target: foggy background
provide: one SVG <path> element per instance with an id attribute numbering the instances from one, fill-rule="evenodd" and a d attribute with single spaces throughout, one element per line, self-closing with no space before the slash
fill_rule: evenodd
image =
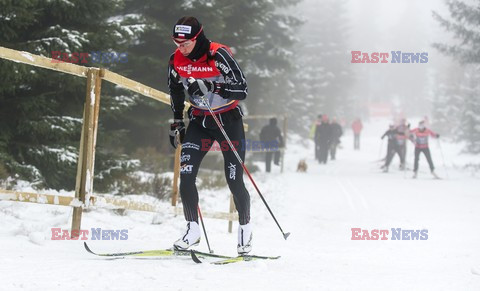
<path id="1" fill-rule="evenodd" d="M 447 33 L 431 15 L 434 10 L 448 17 L 448 9 L 443 1 L 378 1 L 374 0 L 360 1 L 321 1 L 305 0 L 298 7 L 298 15 L 306 20 L 301 32 L 300 42 L 317 46 L 311 53 L 318 55 L 320 50 L 329 50 L 331 39 L 319 34 L 327 25 L 336 24 L 331 28 L 332 34 L 338 37 L 336 47 L 338 53 L 330 68 L 333 72 L 341 66 L 349 76 L 343 79 L 337 74 L 339 86 L 326 94 L 335 96 L 341 90 L 343 94 L 351 96 L 349 100 L 356 112 L 360 112 L 364 118 L 369 118 L 369 106 L 379 104 L 390 107 L 395 111 L 408 117 L 431 116 L 434 97 L 438 91 L 439 81 L 445 78 L 453 66 L 451 58 L 444 55 L 431 45 L 435 42 L 451 41 L 451 34 Z M 351 51 L 374 52 L 389 52 L 391 61 L 391 51 L 397 51 L 417 53 L 428 52 L 428 63 L 420 64 L 372 64 L 351 64 Z M 318 62 L 318 67 L 326 62 Z M 327 110 L 335 112 L 335 107 Z"/>

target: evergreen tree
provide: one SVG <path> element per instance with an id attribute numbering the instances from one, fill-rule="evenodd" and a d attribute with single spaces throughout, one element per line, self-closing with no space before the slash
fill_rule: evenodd
<path id="1" fill-rule="evenodd" d="M 465 151 L 476 154 L 480 153 L 480 85 L 478 81 L 480 78 L 480 65 L 477 64 L 473 65 L 469 65 L 464 75 L 465 79 L 464 83 L 461 87 L 461 90 L 463 98 L 459 127 L 457 131 L 459 139 L 466 142 L 466 146 Z"/>
<path id="2" fill-rule="evenodd" d="M 247 75 L 250 95 L 245 104 L 255 113 L 263 113 L 257 105 L 273 108 L 269 113 L 283 111 L 291 98 L 293 85 L 285 80 L 291 78 L 294 60 L 291 49 L 295 41 L 293 27 L 299 25 L 298 20 L 281 12 L 300 0 L 222 1 L 185 0 L 181 1 L 131 0 L 110 1 L 106 0 L 50 0 L 0 1 L 0 45 L 50 57 L 53 51 L 72 52 L 112 51 L 128 53 L 127 63 L 111 64 L 88 63 L 89 66 L 104 67 L 167 93 L 166 69 L 170 55 L 176 49 L 170 38 L 173 25 L 180 16 L 194 15 L 204 24 L 208 39 L 229 45 L 234 50 L 236 58 Z M 30 181 L 35 180 L 45 187 L 73 189 L 84 99 L 86 80 L 61 73 L 1 60 L 0 69 L 3 78 L 0 82 L 0 160 L 11 174 L 19 173 L 21 177 Z M 103 81 L 97 148 L 95 190 L 110 191 L 115 175 L 122 176 L 127 172 L 145 166 L 127 159 L 145 152 L 152 153 L 147 148 L 154 147 L 166 156 L 172 152 L 167 139 L 168 121 L 172 115 L 170 107 L 140 95 L 122 89 Z"/>
<path id="3" fill-rule="evenodd" d="M 459 118 L 460 122 L 459 126 L 455 132 L 458 139 L 467 142 L 466 151 L 473 153 L 480 153 L 480 118 L 478 117 L 480 113 L 479 96 L 480 92 L 478 84 L 478 78 L 480 77 L 479 68 L 477 64 L 480 63 L 480 34 L 479 30 L 480 26 L 480 9 L 480 1 L 468 2 L 455 0 L 447 2 L 451 19 L 446 19 L 434 11 L 434 16 L 447 31 L 452 32 L 454 37 L 458 42 L 454 44 L 447 44 L 437 43 L 433 45 L 442 52 L 451 56 L 462 64 L 466 64 L 462 82 L 458 90 L 461 100 L 456 100 L 456 95 L 451 94 L 448 102 L 455 104 L 460 104 Z"/>
<path id="4" fill-rule="evenodd" d="M 439 131 L 442 135 L 457 139 L 457 131 L 459 127 L 461 117 L 462 105 L 462 97 L 459 86 L 464 80 L 464 68 L 457 64 L 451 63 L 438 75 L 435 81 L 436 85 L 434 95 L 431 101 L 432 103 L 433 115 L 432 126 L 435 130 Z"/>
<path id="5" fill-rule="evenodd" d="M 462 0 L 454 0 L 446 2 L 446 3 L 450 12 L 451 19 L 446 19 L 436 12 L 433 12 L 434 18 L 448 31 L 453 33 L 454 38 L 459 41 L 455 44 L 449 44 L 435 43 L 434 46 L 442 52 L 453 57 L 463 63 L 480 63 L 480 33 L 479 29 L 480 9 L 480 0 L 469 1 L 469 2 Z"/>
<path id="6" fill-rule="evenodd" d="M 118 72 L 130 78 L 164 92 L 168 92 L 166 72 L 169 58 L 175 47 L 171 39 L 173 25 L 185 12 L 181 1 L 135 0 L 126 0 L 119 25 L 135 28 L 132 36 L 133 40 L 127 48 L 129 57 L 129 62 L 118 66 Z M 167 155 L 172 153 L 170 144 L 168 140 L 168 120 L 172 118 L 170 106 L 134 93 L 133 98 L 134 102 L 129 112 L 121 116 L 117 122 L 122 124 L 126 132 L 127 140 L 125 144 L 127 154 L 133 154 L 141 148 L 151 147 L 155 148 L 161 153 Z M 169 168 L 170 164 L 164 164 L 165 169 Z"/>
<path id="7" fill-rule="evenodd" d="M 2 77 L 0 85 L 0 124 L 1 128 L 0 139 L 1 163 L 5 164 L 9 172 L 30 181 L 34 181 L 43 186 L 53 188 L 73 189 L 75 182 L 76 165 L 86 87 L 85 79 L 40 68 L 19 64 L 5 60 L 0 60 L 0 73 Z M 0 9 L 0 45 L 11 48 L 51 57 L 53 51 L 60 51 L 68 54 L 84 52 L 101 51 L 107 52 L 120 47 L 127 38 L 126 32 L 116 24 L 107 21 L 120 7 L 121 1 L 96 0 L 44 1 L 29 0 L 31 1 L 2 1 Z M 102 106 L 106 105 L 110 108 L 121 108 L 118 98 L 109 98 L 107 84 L 102 99 Z M 107 110 L 108 114 L 115 114 L 117 110 Z"/>
<path id="8" fill-rule="evenodd" d="M 300 29 L 300 44 L 297 52 L 299 65 L 296 95 L 300 98 L 293 98 L 292 102 L 296 112 L 300 114 L 299 125 L 302 125 L 304 130 L 308 130 L 312 122 L 318 114 L 335 115 L 341 117 L 352 117 L 353 103 L 349 86 L 344 86 L 353 82 L 350 62 L 345 62 L 345 53 L 347 49 L 346 37 L 348 32 L 348 22 L 345 16 L 345 1 L 325 1 L 319 2 L 308 0 L 302 3 L 310 8 L 306 15 L 310 20 Z"/>
<path id="9" fill-rule="evenodd" d="M 298 0 L 288 1 L 283 0 L 250 2 L 229 0 L 209 2 L 197 0 L 191 1 L 181 1 L 127 0 L 123 13 L 126 19 L 121 23 L 140 26 L 144 24 L 145 30 L 137 35 L 138 40 L 129 47 L 129 63 L 121 67 L 121 72 L 134 79 L 168 93 L 165 73 L 170 55 L 176 48 L 171 39 L 173 25 L 181 16 L 190 15 L 197 17 L 204 26 L 207 38 L 213 41 L 223 43 L 231 47 L 237 60 L 246 75 L 249 87 L 249 96 L 243 106 L 253 114 L 284 112 L 292 95 L 291 83 L 284 81 L 292 78 L 294 61 L 292 47 L 295 41 L 293 28 L 300 24 L 299 20 L 281 11 L 298 2 Z M 172 115 L 169 107 L 154 101 L 142 98 L 137 103 L 132 111 L 123 117 L 136 121 L 129 132 L 136 134 L 135 141 L 143 141 L 143 146 L 155 146 L 165 153 L 170 152 L 170 146 L 167 138 L 168 122 Z"/>

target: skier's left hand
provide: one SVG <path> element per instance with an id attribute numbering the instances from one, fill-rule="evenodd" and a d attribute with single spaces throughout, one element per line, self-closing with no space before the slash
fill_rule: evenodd
<path id="1" fill-rule="evenodd" d="M 441 136 L 438 134 L 437 133 L 436 138 L 439 138 Z"/>
<path id="2" fill-rule="evenodd" d="M 186 129 L 185 125 L 182 119 L 174 119 L 174 123 L 171 124 L 170 127 L 169 137 L 171 145 L 176 149 L 179 144 L 183 143 L 184 137 L 185 137 Z"/>
<path id="3" fill-rule="evenodd" d="M 187 90 L 189 95 L 192 96 L 196 95 L 198 96 L 202 96 L 202 97 L 208 93 L 213 91 L 214 87 L 215 87 L 213 82 L 209 80 L 198 79 L 198 80 L 193 79 L 189 79 L 189 85 Z"/>

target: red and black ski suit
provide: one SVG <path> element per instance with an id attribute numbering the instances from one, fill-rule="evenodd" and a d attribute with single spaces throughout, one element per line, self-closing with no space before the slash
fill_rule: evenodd
<path id="1" fill-rule="evenodd" d="M 419 164 L 418 165 L 420 153 L 423 152 L 428 162 L 431 172 L 435 171 L 429 148 L 428 142 L 429 136 L 438 138 L 438 134 L 426 128 L 422 129 L 416 128 L 410 131 L 410 138 L 415 145 L 414 171 L 417 172 Z"/>
<path id="2" fill-rule="evenodd" d="M 215 83 L 215 92 L 209 92 L 205 97 L 233 143 L 241 145 L 245 138 L 242 119 L 243 113 L 237 103 L 247 97 L 247 83 L 243 73 L 228 47 L 218 43 L 211 42 L 209 51 L 198 59 L 194 60 L 182 55 L 178 49 L 171 56 L 168 69 L 168 84 L 171 97 L 171 106 L 175 119 L 183 119 L 185 92 L 188 87 L 188 78 L 206 79 Z M 192 105 L 188 112 L 190 121 L 182 145 L 180 183 L 180 192 L 184 209 L 184 214 L 187 221 L 198 221 L 198 194 L 195 182 L 201 162 L 215 140 L 220 144 L 225 144 L 225 138 L 199 96 L 189 96 L 188 102 Z M 235 205 L 239 215 L 239 221 L 241 225 L 249 223 L 250 217 L 250 197 L 243 180 L 243 168 L 229 147 L 228 150 L 222 151 L 224 159 L 224 169 L 227 182 L 234 199 Z M 238 145 L 237 150 L 243 161 L 245 157 L 245 149 Z"/>

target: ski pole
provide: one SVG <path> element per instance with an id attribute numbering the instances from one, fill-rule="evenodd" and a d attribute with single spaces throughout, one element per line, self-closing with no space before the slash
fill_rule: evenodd
<path id="1" fill-rule="evenodd" d="M 382 151 L 383 145 L 383 141 L 384 143 L 383 137 L 381 140 L 381 144 L 380 145 L 378 158 L 379 158 L 380 160 Z M 388 155 L 388 150 L 387 153 Z"/>
<path id="2" fill-rule="evenodd" d="M 197 207 L 198 211 L 202 226 L 203 230 L 206 240 L 207 245 L 209 250 L 209 253 L 213 253 L 213 251 L 210 247 L 210 246 L 206 230 L 202 214 L 201 213 L 200 207 L 198 204 Z"/>
<path id="3" fill-rule="evenodd" d="M 215 121 L 218 127 L 224 136 L 234 154 L 249 178 L 260 197 L 263 202 L 274 220 L 281 232 L 285 240 L 286 240 L 291 233 L 285 233 L 274 215 L 268 204 L 264 198 L 256 184 L 246 166 L 236 150 L 224 129 L 217 117 L 214 113 L 205 96 L 201 96 L 202 101 L 209 111 L 211 115 Z M 192 76 L 188 80 L 189 84 L 195 82 L 195 80 Z M 206 89 L 201 91 L 207 91 Z M 205 89 L 207 88 L 202 88 Z"/>
<path id="4" fill-rule="evenodd" d="M 446 165 L 444 156 L 440 141 L 441 140 L 437 139 L 438 144 L 441 154 L 444 167 L 447 179 L 449 179 L 449 177 Z"/>

